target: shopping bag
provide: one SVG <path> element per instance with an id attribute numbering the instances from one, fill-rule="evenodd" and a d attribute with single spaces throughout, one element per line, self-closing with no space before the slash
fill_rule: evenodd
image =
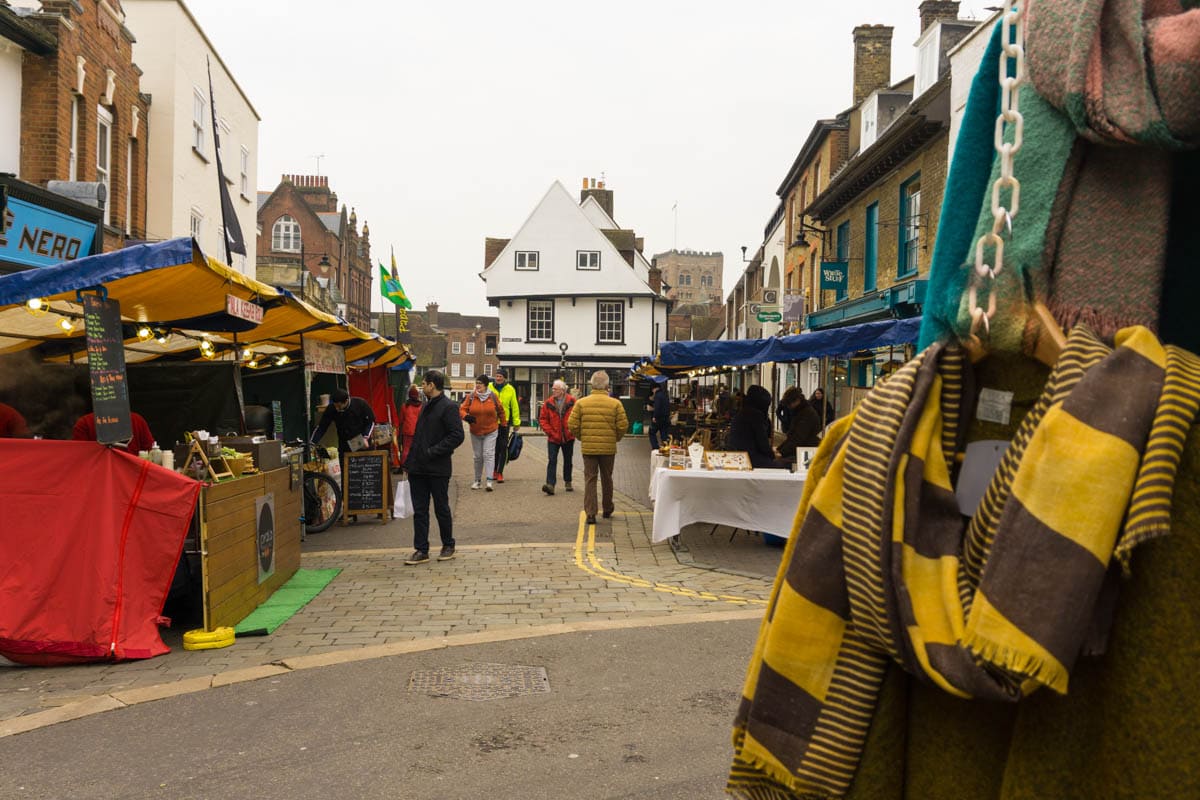
<path id="1" fill-rule="evenodd" d="M 514 461 L 518 459 L 521 453 L 523 445 L 523 439 L 517 430 L 511 433 L 508 443 L 508 454 L 507 461 Z"/>
<path id="2" fill-rule="evenodd" d="M 395 490 L 395 498 L 393 510 L 393 516 L 397 519 L 407 519 L 413 515 L 413 504 L 409 482 L 406 480 L 402 480 L 397 483 Z"/>

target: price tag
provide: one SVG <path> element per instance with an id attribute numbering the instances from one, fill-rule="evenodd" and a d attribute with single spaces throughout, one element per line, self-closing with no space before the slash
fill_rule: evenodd
<path id="1" fill-rule="evenodd" d="M 987 388 L 983 388 L 980 393 L 976 416 L 979 420 L 991 422 L 1003 425 L 1008 425 L 1010 421 L 1012 403 L 1014 395 L 1012 391 L 1004 391 Z"/>

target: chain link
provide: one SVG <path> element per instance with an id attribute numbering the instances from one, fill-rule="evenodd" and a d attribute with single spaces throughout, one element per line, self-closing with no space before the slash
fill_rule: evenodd
<path id="1" fill-rule="evenodd" d="M 1015 157 L 1022 147 L 1024 119 L 1019 109 L 1019 88 L 1026 81 L 1023 8 L 1017 9 L 1015 0 L 1005 0 L 1002 12 L 1002 47 L 999 66 L 999 81 L 1001 88 L 1001 109 L 995 123 L 994 146 L 1000 160 L 1000 174 L 992 186 L 991 209 L 993 217 L 992 230 L 979 238 L 975 250 L 975 266 L 969 283 L 968 296 L 968 310 L 971 320 L 970 334 L 974 337 L 990 335 L 990 323 L 997 311 L 997 294 L 993 283 L 1004 267 L 1005 237 L 1011 236 L 1013 219 L 1019 211 L 1020 184 L 1014 173 Z M 986 289 L 988 296 L 986 309 L 979 305 L 979 294 Z M 1011 127 L 1012 141 L 1005 141 L 1005 134 Z M 992 257 L 990 263 L 987 258 L 989 251 Z M 1005 189 L 1008 199 L 1005 205 Z"/>

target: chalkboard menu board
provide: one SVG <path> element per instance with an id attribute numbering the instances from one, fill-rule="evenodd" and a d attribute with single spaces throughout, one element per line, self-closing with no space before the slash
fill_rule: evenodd
<path id="1" fill-rule="evenodd" d="M 83 294 L 82 301 L 84 316 L 87 353 L 97 441 L 107 444 L 128 442 L 132 437 L 129 398 L 124 353 L 124 344 L 119 302 L 92 294 Z"/>
<path id="2" fill-rule="evenodd" d="M 383 516 L 390 510 L 388 504 L 388 453 L 382 450 L 347 453 L 343 455 L 343 517 L 360 514 L 378 514 Z"/>

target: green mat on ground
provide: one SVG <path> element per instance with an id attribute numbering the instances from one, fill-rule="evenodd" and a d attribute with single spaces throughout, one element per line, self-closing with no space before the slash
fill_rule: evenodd
<path id="1" fill-rule="evenodd" d="M 237 636 L 268 635 L 289 619 L 315 597 L 341 570 L 337 568 L 329 569 L 300 569 L 262 604 L 234 627 Z"/>

